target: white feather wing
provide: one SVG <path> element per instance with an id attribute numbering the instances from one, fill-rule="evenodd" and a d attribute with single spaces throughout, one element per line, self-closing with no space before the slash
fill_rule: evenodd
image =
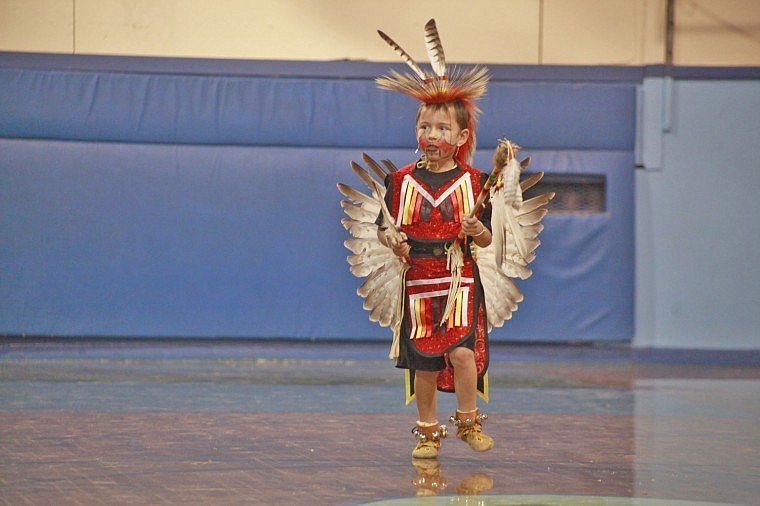
<path id="1" fill-rule="evenodd" d="M 521 165 L 513 158 L 503 169 L 503 185 L 491 194 L 492 213 L 492 243 L 486 248 L 478 248 L 476 254 L 485 295 L 489 326 L 500 327 L 509 319 L 524 297 L 512 278 L 527 279 L 533 273 L 527 265 L 536 258 L 535 251 L 540 244 L 538 236 L 543 229 L 541 221 L 548 211 L 544 206 L 554 197 L 554 192 L 549 192 L 523 201 L 522 191 L 536 184 L 544 173 L 535 174 L 520 182 L 520 174 L 527 164 Z"/>
<path id="2" fill-rule="evenodd" d="M 368 194 L 340 182 L 337 187 L 347 199 L 340 202 L 347 217 L 342 219 L 342 223 L 352 236 L 344 242 L 345 247 L 353 253 L 346 258 L 355 277 L 365 278 L 356 293 L 364 299 L 363 306 L 369 313 L 370 320 L 384 327 L 395 327 L 399 322 L 398 309 L 402 295 L 402 280 L 407 267 L 405 263 L 393 253 L 391 249 L 381 244 L 377 237 L 377 226 L 375 222 L 382 209 L 381 199 L 385 198 L 385 189 L 383 183 L 375 178 L 367 171 L 360 171 L 361 167 L 353 163 L 354 170 L 360 172 L 360 177 L 371 190 Z"/>
<path id="3" fill-rule="evenodd" d="M 510 319 L 513 312 L 517 310 L 518 303 L 523 300 L 523 295 L 513 280 L 496 266 L 494 247 L 490 246 L 486 248 L 477 248 L 476 258 L 484 291 L 489 327 L 489 331 L 494 327 L 501 327 L 505 321 Z"/>

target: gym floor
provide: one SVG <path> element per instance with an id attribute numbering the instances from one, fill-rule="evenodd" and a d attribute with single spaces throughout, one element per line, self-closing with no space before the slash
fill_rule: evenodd
<path id="1" fill-rule="evenodd" d="M 483 427 L 497 442 L 490 452 L 476 453 L 452 435 L 444 441 L 438 461 L 411 461 L 416 408 L 404 404 L 403 372 L 392 367 L 386 343 L 308 342 L 298 341 L 51 339 L 1 338 L 0 343 L 0 505 L 170 504 L 363 505 L 575 505 L 636 506 L 727 504 L 758 505 L 760 501 L 760 353 L 752 351 L 639 350 L 623 345 L 491 345 L 490 400 L 479 407 L 490 416 Z M 440 420 L 445 422 L 456 407 L 452 394 L 439 395 Z"/>

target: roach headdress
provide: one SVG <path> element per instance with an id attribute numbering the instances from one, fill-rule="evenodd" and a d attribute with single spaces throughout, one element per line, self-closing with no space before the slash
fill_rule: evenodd
<path id="1" fill-rule="evenodd" d="M 479 111 L 476 102 L 486 91 L 488 81 L 487 68 L 478 65 L 466 71 L 454 67 L 448 72 L 442 45 L 434 18 L 425 24 L 425 44 L 433 73 L 425 73 L 411 56 L 386 34 L 378 30 L 380 36 L 402 59 L 414 73 L 400 73 L 390 69 L 390 74 L 376 79 L 378 86 L 384 89 L 401 92 L 426 104 L 445 103 L 460 100 L 471 114 L 467 127 L 470 131 L 470 137 L 456 157 L 459 161 L 469 163 L 475 148 L 475 128 Z"/>

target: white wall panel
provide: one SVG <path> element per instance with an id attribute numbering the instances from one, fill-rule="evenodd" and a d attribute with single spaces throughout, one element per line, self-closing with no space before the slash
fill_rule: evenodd
<path id="1" fill-rule="evenodd" d="M 214 3 L 203 0 L 0 0 L 0 51 L 54 52 L 89 54 L 301 60 L 345 60 L 394 61 L 394 55 L 374 33 L 380 27 L 418 59 L 425 60 L 421 29 L 430 17 L 436 17 L 450 62 L 506 64 L 535 64 L 640 65 L 664 62 L 666 0 L 475 0 L 468 2 L 444 0 L 435 3 L 394 0 L 379 2 L 344 0 L 220 0 Z M 756 0 L 676 0 L 675 60 L 677 65 L 760 65 L 760 2 Z"/>
<path id="2" fill-rule="evenodd" d="M 377 28 L 385 31 L 417 59 L 425 60 L 423 28 L 429 17 L 436 17 L 449 61 L 535 63 L 538 39 L 538 3 L 513 0 L 494 2 L 479 0 L 470 3 L 465 7 L 440 8 L 441 1 L 434 10 L 426 3 L 397 0 L 377 2 L 287 0 L 278 2 L 233 0 L 212 3 L 201 0 L 138 0 L 126 2 L 114 0 L 77 0 L 77 49 L 83 53 L 270 59 L 321 60 L 349 59 L 386 61 L 396 59 L 394 53 L 376 34 Z"/>
<path id="3" fill-rule="evenodd" d="M 543 39 L 542 64 L 593 64 L 616 65 L 634 65 L 642 63 L 642 34 L 641 29 L 643 13 L 640 2 L 636 0 L 543 0 L 544 5 L 543 22 Z"/>
<path id="4" fill-rule="evenodd" d="M 74 15 L 73 0 L 0 0 L 0 50 L 7 51 L 62 53 L 74 53 L 73 40 L 73 21 Z"/>
<path id="5" fill-rule="evenodd" d="M 676 0 L 676 41 L 674 51 L 675 64 L 685 66 L 718 65 L 732 65 L 739 66 L 760 65 L 760 0 Z"/>

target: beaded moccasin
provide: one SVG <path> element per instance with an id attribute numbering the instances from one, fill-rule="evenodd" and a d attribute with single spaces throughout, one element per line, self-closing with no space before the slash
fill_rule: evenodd
<path id="1" fill-rule="evenodd" d="M 430 459 L 437 458 L 439 449 L 441 445 L 441 440 L 447 436 L 447 429 L 446 425 L 440 425 L 437 421 L 432 423 L 427 423 L 418 421 L 416 425 L 412 430 L 418 442 L 412 453 L 412 457 L 418 459 Z"/>
<path id="2" fill-rule="evenodd" d="M 493 439 L 484 433 L 482 427 L 482 422 L 487 419 L 487 415 L 480 413 L 478 409 L 473 411 L 463 412 L 457 409 L 456 414 L 451 416 L 450 420 L 457 428 L 457 437 L 468 443 L 471 448 L 476 451 L 486 451 L 492 448 L 494 443 Z"/>

